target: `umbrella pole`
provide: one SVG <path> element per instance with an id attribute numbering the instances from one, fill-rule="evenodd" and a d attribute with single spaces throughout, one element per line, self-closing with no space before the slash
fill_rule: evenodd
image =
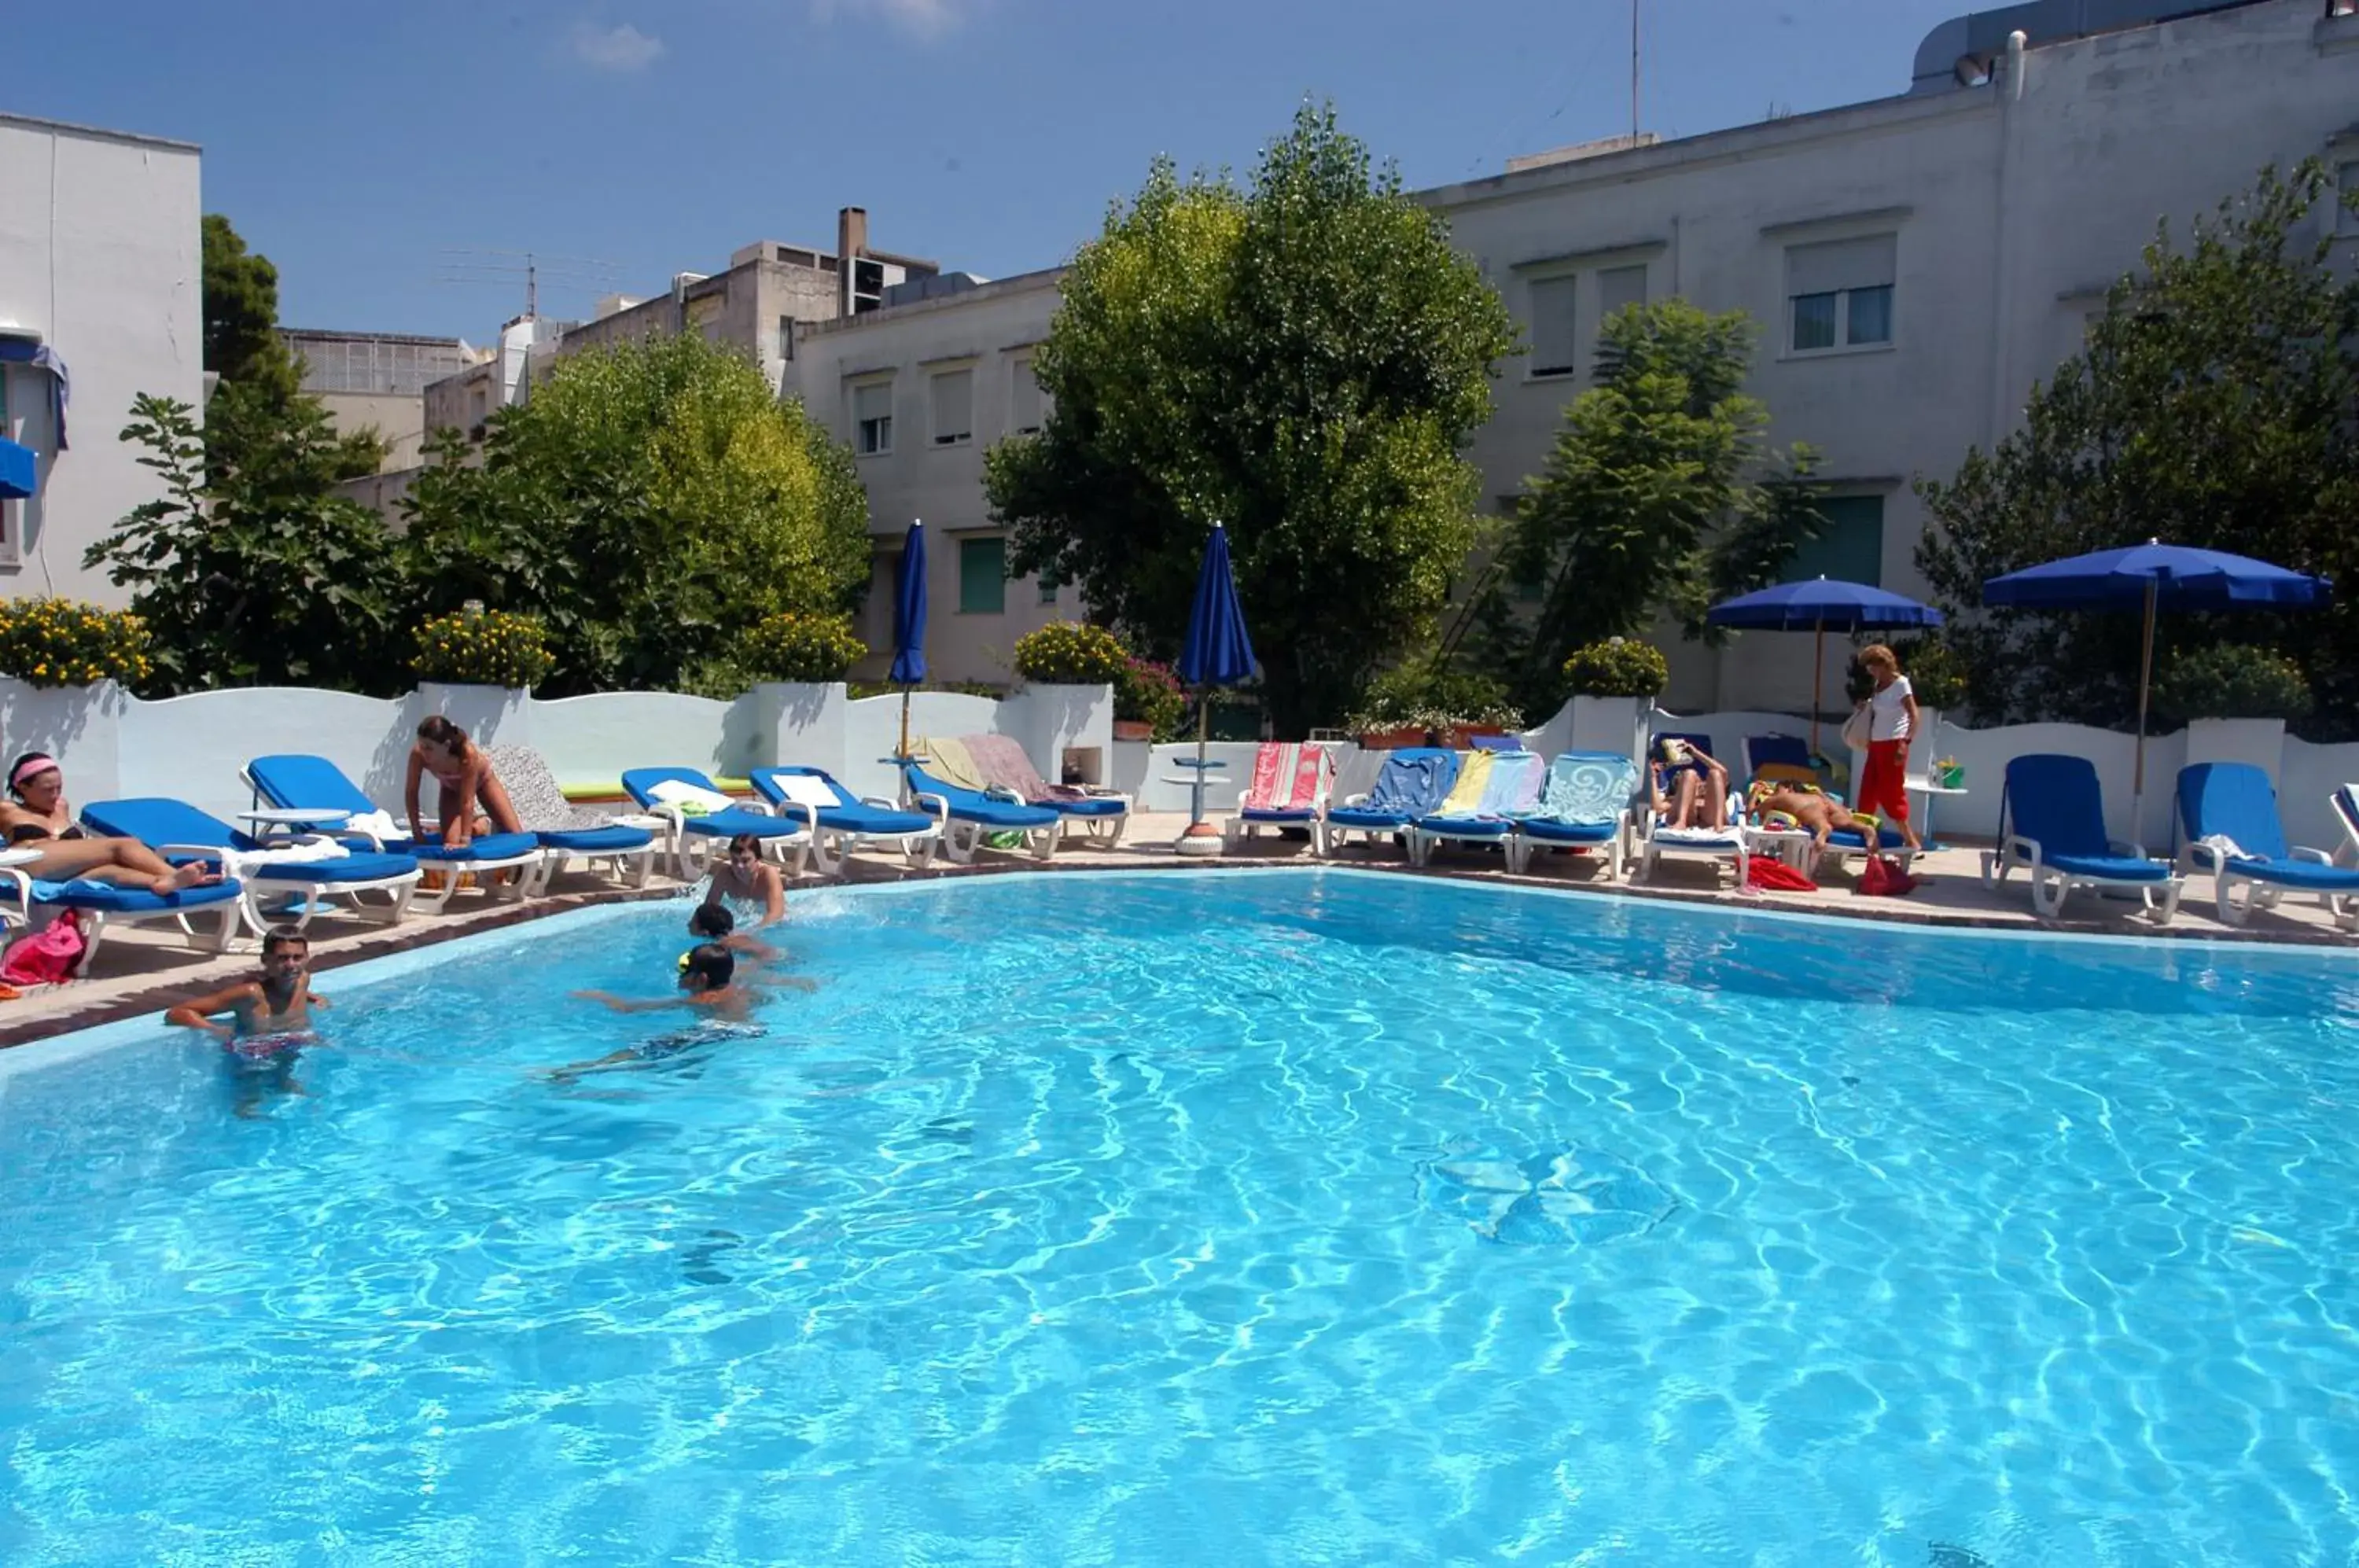
<path id="1" fill-rule="evenodd" d="M 1204 820 L 1204 792 L 1207 786 L 1210 686 L 1200 688 L 1197 751 L 1190 785 L 1190 822 L 1175 844 L 1175 852 L 1185 856 L 1209 856 L 1222 854 L 1225 844 L 1222 831 Z"/>
<path id="2" fill-rule="evenodd" d="M 1824 623 L 1821 617 L 1815 622 L 1812 707 L 1810 718 L 1810 751 L 1813 758 L 1820 753 L 1820 718 L 1822 702 L 1823 647 Z"/>
<path id="3" fill-rule="evenodd" d="M 2152 662 L 2158 593 L 2158 577 L 2149 577 L 2146 589 L 2137 717 L 2137 732 L 2134 768 L 2132 840 L 2142 843 L 2143 820 L 2144 755 L 2147 725 Z"/>
<path id="4" fill-rule="evenodd" d="M 897 757 L 906 759 L 909 755 L 909 721 L 911 700 L 911 689 L 906 684 L 903 689 L 900 719 L 900 737 Z"/>

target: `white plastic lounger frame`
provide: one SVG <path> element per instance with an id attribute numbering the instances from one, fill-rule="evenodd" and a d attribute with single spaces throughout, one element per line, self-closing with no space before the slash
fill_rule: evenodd
<path id="1" fill-rule="evenodd" d="M 1508 872 L 1517 876 L 1528 875 L 1534 855 L 1550 850 L 1585 850 L 1594 856 L 1605 883 L 1618 882 L 1636 858 L 1636 831 L 1633 812 L 1625 810 L 1613 824 L 1610 837 L 1587 843 L 1576 843 L 1527 835 L 1519 822 L 1506 841 Z"/>
<path id="2" fill-rule="evenodd" d="M 2058 919 L 2072 888 L 2084 888 L 2103 895 L 2136 893 L 2146 915 L 2160 927 L 2172 923 L 2184 889 L 2184 878 L 2175 876 L 2158 879 L 2124 879 L 2069 871 L 2046 862 L 2041 844 L 2008 832 L 1995 850 L 1981 852 L 1982 882 L 1985 888 L 1996 890 L 2018 865 L 2027 869 L 2034 913 L 2044 919 Z M 2147 859 L 2143 846 L 2122 841 L 2109 841 L 2110 852 L 2125 858 Z"/>
<path id="3" fill-rule="evenodd" d="M 774 803 L 777 813 L 788 820 L 801 815 L 810 840 L 810 864 L 823 876 L 840 875 L 848 855 L 873 844 L 898 848 L 915 870 L 929 869 L 937 852 L 943 847 L 948 821 L 947 809 L 922 808 L 935 819 L 924 829 L 901 832 L 866 832 L 821 823 L 817 812 L 838 805 L 835 781 L 827 775 L 777 773 L 772 781 L 783 789 L 787 779 L 807 779 L 828 790 L 829 805 L 789 800 Z M 899 812 L 905 810 L 898 800 L 876 796 L 853 797 L 861 805 L 880 811 Z"/>
<path id="4" fill-rule="evenodd" d="M 2359 898 L 2349 893 L 2289 887 L 2235 866 L 2212 845 L 2196 843 L 2182 846 L 2183 864 L 2190 870 L 2211 873 L 2214 877 L 2216 915 L 2224 924 L 2245 927 L 2255 910 L 2273 910 L 2288 893 L 2315 892 L 2339 930 L 2359 932 Z M 2333 855 L 2313 847 L 2295 845 L 2288 848 L 2288 859 L 2327 866 L 2336 864 Z M 2241 902 L 2234 896 L 2239 886 L 2246 891 Z"/>
<path id="5" fill-rule="evenodd" d="M 988 847 L 983 840 L 1003 832 L 1021 834 L 1021 849 L 1041 862 L 1052 861 L 1064 835 L 1064 821 L 1034 828 L 996 827 L 989 823 L 953 818 L 948 798 L 933 791 L 913 790 L 908 796 L 909 808 L 936 814 L 940 829 L 940 852 L 952 865 L 970 865 L 978 850 Z M 990 792 L 993 800 L 1016 805 L 1027 804 L 1012 791 L 995 790 Z"/>
<path id="6" fill-rule="evenodd" d="M 646 808 L 646 814 L 664 822 L 668 844 L 679 880 L 695 882 L 710 873 L 715 857 L 724 853 L 729 834 L 690 833 L 685 823 L 697 819 L 688 816 L 679 806 L 658 803 Z M 777 859 L 789 882 L 799 879 L 808 864 L 813 846 L 813 835 L 807 821 L 805 826 L 790 835 L 760 838 L 757 848 L 765 857 Z M 775 811 L 765 801 L 736 800 L 734 808 L 756 815 L 793 820 L 793 813 Z"/>
<path id="7" fill-rule="evenodd" d="M 1726 830 L 1692 836 L 1661 827 L 1654 812 L 1642 804 L 1637 812 L 1636 867 L 1633 880 L 1650 881 L 1660 858 L 1688 856 L 1728 861 L 1732 866 L 1739 890 L 1748 886 L 1750 853 L 1742 822 L 1742 799 L 1732 794 L 1726 804 Z"/>
<path id="8" fill-rule="evenodd" d="M 76 907 L 85 946 L 72 972 L 78 978 L 88 974 L 110 924 L 134 925 L 170 920 L 199 951 L 214 953 L 229 953 L 247 921 L 257 937 L 267 926 L 254 909 L 255 887 L 246 882 L 238 897 L 190 909 L 146 911 L 116 911 Z M 35 901 L 30 879 L 19 867 L 0 868 L 0 877 L 14 887 L 19 909 L 0 908 L 0 942 L 5 942 L 8 927 L 22 924 L 29 931 L 38 931 L 66 907 Z"/>

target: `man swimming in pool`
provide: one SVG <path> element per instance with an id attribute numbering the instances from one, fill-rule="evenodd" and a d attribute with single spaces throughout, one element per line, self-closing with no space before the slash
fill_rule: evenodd
<path id="1" fill-rule="evenodd" d="M 242 1049 L 271 1042 L 290 1045 L 308 1043 L 311 1038 L 310 1008 L 329 1007 L 328 998 L 310 991 L 308 937 L 291 925 L 273 926 L 263 938 L 260 972 L 255 977 L 228 985 L 168 1010 L 164 1020 L 170 1025 L 204 1030 L 224 1043 Z M 226 1014 L 231 1023 L 215 1021 Z"/>
<path id="2" fill-rule="evenodd" d="M 550 1079 L 566 1083 L 587 1073 L 649 1063 L 729 1039 L 758 1038 L 768 1031 L 749 1018 L 757 995 L 737 975 L 734 956 L 718 942 L 707 942 L 680 957 L 678 994 L 669 998 L 630 999 L 594 990 L 575 992 L 576 997 L 596 1001 L 618 1012 L 636 1013 L 685 1007 L 703 1015 L 699 1023 L 613 1052 L 601 1058 L 552 1070 Z"/>
<path id="3" fill-rule="evenodd" d="M 784 957 L 782 951 L 757 938 L 737 931 L 735 914 L 726 904 L 704 903 L 694 908 L 688 921 L 690 933 L 703 942 L 718 943 L 749 965 L 774 964 Z"/>

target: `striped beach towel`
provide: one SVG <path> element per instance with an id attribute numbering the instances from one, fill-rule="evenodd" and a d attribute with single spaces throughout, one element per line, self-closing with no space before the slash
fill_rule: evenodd
<path id="1" fill-rule="evenodd" d="M 1485 751 L 1472 751 L 1462 756 L 1460 771 L 1454 784 L 1434 814 L 1445 816 L 1473 816 L 1481 814 L 1482 803 L 1495 767 L 1497 754 Z"/>
<path id="2" fill-rule="evenodd" d="M 1243 804 L 1245 809 L 1273 811 L 1309 811 L 1317 807 L 1327 755 L 1322 747 L 1288 743 L 1265 743 L 1257 746 L 1250 789 Z"/>

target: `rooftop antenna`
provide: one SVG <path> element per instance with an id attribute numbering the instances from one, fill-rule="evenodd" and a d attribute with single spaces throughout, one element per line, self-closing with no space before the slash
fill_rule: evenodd
<path id="1" fill-rule="evenodd" d="M 1640 133 L 1640 0 L 1631 0 L 1631 98 L 1630 137 L 1633 147 L 1637 145 Z"/>
<path id="2" fill-rule="evenodd" d="M 622 270 L 616 263 L 592 258 L 553 256 L 533 251 L 443 247 L 441 271 L 434 281 L 447 287 L 495 287 L 506 289 L 522 283 L 525 301 L 523 319 L 538 318 L 538 286 L 544 277 L 561 289 L 571 289 L 592 295 L 611 291 Z"/>

